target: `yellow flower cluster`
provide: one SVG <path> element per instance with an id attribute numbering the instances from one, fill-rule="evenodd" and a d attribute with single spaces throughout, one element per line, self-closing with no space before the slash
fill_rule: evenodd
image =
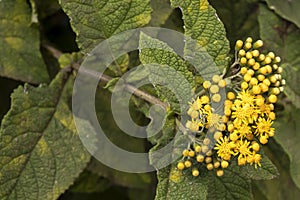
<path id="1" fill-rule="evenodd" d="M 274 105 L 277 101 L 277 96 L 282 92 L 285 81 L 281 76 L 282 68 L 278 65 L 281 59 L 272 52 L 265 54 L 260 53 L 258 49 L 264 45 L 260 39 L 253 43 L 252 38 L 248 37 L 244 42 L 239 39 L 236 43 L 235 49 L 237 55 L 236 60 L 240 67 L 239 75 L 240 81 L 238 85 L 240 90 L 233 89 L 232 85 L 227 86 L 226 81 L 220 75 L 214 75 L 211 81 L 204 81 L 202 86 L 208 94 L 197 97 L 191 104 L 187 113 L 191 119 L 187 121 L 186 126 L 195 136 L 193 142 L 183 152 L 183 157 L 176 167 L 180 170 L 190 167 L 195 163 L 205 164 L 207 169 L 211 170 L 215 169 L 217 176 L 222 176 L 224 173 L 223 169 L 228 167 L 232 157 L 237 157 L 237 161 L 238 165 L 250 164 L 256 167 L 261 165 L 261 154 L 259 153 L 261 145 L 268 143 L 269 138 L 274 136 L 275 129 L 271 126 L 276 117 L 274 110 Z M 222 114 L 216 113 L 213 105 L 218 103 L 224 103 L 224 109 Z M 220 90 L 226 87 L 230 90 L 223 97 L 221 96 Z M 199 169 L 193 167 L 192 176 L 199 176 Z M 208 133 L 213 133 L 211 139 Z"/>

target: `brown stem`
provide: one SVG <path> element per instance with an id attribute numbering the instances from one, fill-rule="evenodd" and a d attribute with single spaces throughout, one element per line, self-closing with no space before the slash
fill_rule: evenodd
<path id="1" fill-rule="evenodd" d="M 152 104 L 156 104 L 160 105 L 164 108 L 166 108 L 168 107 L 168 103 L 163 102 L 159 99 L 129 84 L 125 84 L 125 90 L 146 101 Z M 81 71 L 91 76 L 92 77 L 98 78 L 99 74 L 101 76 L 100 79 L 103 83 L 108 83 L 113 78 L 105 74 L 96 73 L 95 71 L 89 69 L 87 70 L 85 69 Z M 47 45 L 44 46 L 44 47 L 51 52 L 56 59 L 59 59 L 60 57 L 63 53 L 57 49 L 51 46 Z M 78 62 L 74 62 L 76 63 L 72 63 L 70 67 L 73 69 L 79 70 L 80 66 L 80 63 Z"/>

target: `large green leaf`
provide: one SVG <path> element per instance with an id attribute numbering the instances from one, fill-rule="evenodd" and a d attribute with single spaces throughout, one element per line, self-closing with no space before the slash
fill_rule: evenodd
<path id="1" fill-rule="evenodd" d="M 176 165 L 176 161 L 170 165 L 162 169 L 159 169 L 157 173 L 158 183 L 156 193 L 156 200 L 167 200 L 180 199 L 199 200 L 206 199 L 207 191 L 207 179 L 202 180 L 202 177 L 196 178 L 191 176 L 191 171 L 183 172 L 177 170 Z M 157 144 L 150 150 L 150 162 L 153 163 L 157 161 L 163 162 L 167 159 L 170 159 L 170 157 L 165 155 L 153 155 L 153 152 L 165 146 L 170 142 L 172 142 L 174 148 L 170 150 L 175 153 L 182 152 L 183 143 L 179 140 L 183 137 L 178 137 L 175 140 L 171 141 L 175 134 L 176 129 L 174 127 L 175 123 L 173 115 L 170 115 L 166 121 L 160 137 L 156 139 Z"/>
<path id="2" fill-rule="evenodd" d="M 297 89 L 300 83 L 298 77 L 300 74 L 300 51 L 298 47 L 300 46 L 300 31 L 297 27 L 290 23 L 282 19 L 264 5 L 262 3 L 260 6 L 259 18 L 258 16 L 260 27 L 260 33 L 261 37 L 266 43 L 267 48 L 273 51 L 281 57 L 284 63 L 283 67 L 285 72 L 284 76 L 287 80 L 287 85 L 285 88 L 285 93 L 299 109 L 300 107 L 300 90 Z"/>
<path id="3" fill-rule="evenodd" d="M 231 164 L 231 165 L 228 169 L 224 170 L 225 172 L 223 176 L 221 177 L 216 176 L 215 173 L 211 173 L 209 177 L 209 181 L 208 186 L 209 186 L 208 195 L 208 199 L 214 200 L 217 199 L 235 200 L 236 199 L 242 200 L 247 200 L 252 199 L 251 187 L 251 183 L 249 178 L 247 178 L 239 173 L 237 173 L 237 168 L 240 166 L 234 166 L 234 164 Z"/>
<path id="4" fill-rule="evenodd" d="M 286 19 L 294 23 L 300 28 L 300 17 L 299 13 L 300 5 L 300 1 L 294 0 L 295 1 L 287 0 L 266 0 L 270 9 L 274 10 L 275 12 L 285 19 Z"/>
<path id="5" fill-rule="evenodd" d="M 187 173 L 183 173 L 177 170 L 175 164 L 174 164 L 158 171 L 158 182 L 156 200 L 172 200 L 176 199 L 185 200 L 205 200 L 207 195 L 207 178 L 199 177 L 196 178 Z"/>
<path id="6" fill-rule="evenodd" d="M 289 159 L 287 155 L 283 150 L 276 142 L 270 141 L 267 148 L 264 148 L 265 152 L 272 160 L 276 165 L 280 174 L 281 175 L 271 180 L 265 180 L 253 181 L 253 191 L 254 199 L 266 199 L 264 200 L 271 199 L 293 199 L 296 197 L 300 196 L 300 191 L 295 184 L 292 179 L 290 173 Z M 265 197 L 258 197 L 259 193 L 261 193 L 260 195 Z"/>
<path id="7" fill-rule="evenodd" d="M 275 138 L 277 141 L 283 148 L 287 153 L 290 159 L 290 171 L 292 178 L 299 189 L 300 187 L 300 159 L 299 161 L 300 152 L 298 146 L 300 142 L 300 127 L 299 123 L 300 117 L 300 109 L 298 109 L 293 106 L 289 107 L 290 106 L 286 106 L 285 110 L 282 116 L 283 117 L 278 118 L 276 126 L 278 134 L 275 135 Z"/>
<path id="8" fill-rule="evenodd" d="M 35 88 L 28 85 L 18 87 L 12 95 L 12 105 L 10 110 L 4 118 L 2 122 L 0 133 L 0 198 L 6 200 L 22 200 L 55 199 L 67 189 L 73 182 L 86 165 L 90 158 L 90 156 L 83 146 L 77 134 L 69 104 L 72 96 L 72 89 L 74 77 L 61 71 L 49 86 L 42 86 Z"/>
<path id="9" fill-rule="evenodd" d="M 80 49 L 87 53 L 94 48 L 97 44 L 115 34 L 131 29 L 137 28 L 143 26 L 149 22 L 151 17 L 151 9 L 149 4 L 149 0 L 126 0 L 122 1 L 116 0 L 95 1 L 91 0 L 60 0 L 61 5 L 64 10 L 71 19 L 71 25 L 76 33 Z"/>
<path id="10" fill-rule="evenodd" d="M 140 38 L 139 48 L 141 49 L 140 54 L 139 53 L 142 64 L 149 64 L 145 66 L 149 73 L 149 77 L 153 85 L 157 86 L 158 91 L 160 98 L 170 103 L 174 103 L 178 101 L 184 104 L 191 100 L 192 96 L 192 73 L 188 70 L 188 66 L 186 62 L 167 44 L 157 39 L 152 38 L 144 33 L 141 33 Z M 164 85 L 164 87 L 160 87 L 159 85 Z"/>
<path id="11" fill-rule="evenodd" d="M 209 4 L 207 0 L 171 0 L 172 7 L 179 7 L 182 11 L 183 15 L 185 35 L 188 36 L 197 41 L 198 45 L 205 49 L 215 63 L 219 70 L 223 70 L 228 64 L 227 56 L 229 49 L 229 42 L 226 37 L 226 32 L 223 24 L 218 17 L 213 7 Z M 189 53 L 193 53 L 194 47 L 187 46 L 185 48 L 193 51 Z M 189 54 L 185 54 L 186 57 L 192 56 Z"/>
<path id="12" fill-rule="evenodd" d="M 39 83 L 48 82 L 49 79 L 47 70 L 39 50 L 39 32 L 37 27 L 31 27 L 31 12 L 28 4 L 22 0 L 2 0 L 0 3 L 0 44 L 1 48 L 0 53 L 0 76 L 3 76 L 31 83 Z"/>

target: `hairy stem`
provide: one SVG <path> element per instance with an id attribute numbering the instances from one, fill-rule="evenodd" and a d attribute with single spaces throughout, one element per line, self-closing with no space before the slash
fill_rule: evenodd
<path id="1" fill-rule="evenodd" d="M 163 108 L 167 108 L 168 107 L 168 103 L 163 102 L 159 99 L 154 96 L 150 95 L 150 94 L 135 87 L 129 84 L 126 84 L 125 82 L 124 86 L 125 90 L 142 99 L 152 104 L 157 104 L 163 107 Z M 105 74 L 101 74 L 92 70 L 88 69 L 85 69 L 81 71 L 84 73 L 85 73 L 90 76 L 95 78 L 99 78 L 100 75 L 100 81 L 104 83 L 108 83 L 113 78 Z M 44 46 L 44 47 L 51 52 L 56 59 L 59 59 L 60 57 L 63 53 L 57 49 L 51 46 L 47 45 Z M 76 62 L 71 64 L 70 68 L 77 70 L 79 70 L 80 66 L 80 62 Z"/>

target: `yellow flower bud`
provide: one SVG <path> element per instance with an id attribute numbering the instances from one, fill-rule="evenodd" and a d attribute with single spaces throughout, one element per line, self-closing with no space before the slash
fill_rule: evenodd
<path id="1" fill-rule="evenodd" d="M 260 68 L 260 64 L 258 62 L 254 62 L 256 63 L 251 67 L 255 70 L 258 70 Z"/>
<path id="2" fill-rule="evenodd" d="M 242 67 L 240 70 L 240 73 L 244 75 L 245 74 L 247 73 L 248 69 L 246 67 Z"/>
<path id="3" fill-rule="evenodd" d="M 257 77 L 257 78 L 259 81 L 263 81 L 265 78 L 265 76 L 261 74 L 260 73 Z"/>
<path id="4" fill-rule="evenodd" d="M 252 37 L 247 37 L 246 40 L 247 41 L 245 42 L 252 43 L 253 40 Z"/>
<path id="5" fill-rule="evenodd" d="M 235 45 L 235 49 L 238 50 L 242 48 L 243 46 L 243 41 L 241 40 L 237 40 Z"/>
<path id="6" fill-rule="evenodd" d="M 218 86 L 222 88 L 224 88 L 226 85 L 226 81 L 222 79 L 222 80 L 219 81 Z"/>
<path id="7" fill-rule="evenodd" d="M 203 95 L 202 97 L 201 95 L 201 102 L 205 104 L 209 103 L 209 97 L 207 95 Z"/>
<path id="8" fill-rule="evenodd" d="M 215 102 L 220 102 L 221 100 L 221 95 L 219 94 L 215 94 L 212 96 L 212 100 Z"/>
<path id="9" fill-rule="evenodd" d="M 208 170 L 212 170 L 214 167 L 212 163 L 208 163 L 210 164 L 206 164 L 208 165 L 206 166 Z"/>
<path id="10" fill-rule="evenodd" d="M 251 59 L 252 57 L 252 53 L 251 52 L 247 52 L 245 57 L 248 59 Z"/>
<path id="11" fill-rule="evenodd" d="M 265 136 L 261 136 L 259 139 L 259 140 L 261 144 L 265 144 L 268 143 L 268 138 Z"/>
<path id="12" fill-rule="evenodd" d="M 276 103 L 277 101 L 277 96 L 273 94 L 272 94 L 268 97 L 268 101 L 271 103 Z"/>
<path id="13" fill-rule="evenodd" d="M 179 162 L 177 165 L 178 170 L 183 170 L 185 167 L 186 166 L 182 163 L 184 162 Z"/>
<path id="14" fill-rule="evenodd" d="M 238 55 L 239 57 L 243 57 L 247 54 L 246 53 L 244 49 L 240 49 L 242 50 L 239 50 Z"/>
<path id="15" fill-rule="evenodd" d="M 182 154 L 185 158 L 186 157 L 189 155 L 189 150 L 185 149 L 186 150 L 183 150 Z"/>
<path id="16" fill-rule="evenodd" d="M 191 161 L 188 160 L 184 162 L 184 166 L 187 168 L 191 167 L 192 164 Z"/>
<path id="17" fill-rule="evenodd" d="M 191 149 L 188 153 L 189 158 L 190 157 L 194 157 L 195 156 L 195 152 L 192 150 Z"/>
<path id="18" fill-rule="evenodd" d="M 216 168 L 220 167 L 220 163 L 221 162 L 218 161 L 214 162 L 213 166 L 214 164 L 214 168 Z"/>
<path id="19" fill-rule="evenodd" d="M 255 49 L 259 48 L 263 46 L 263 41 L 261 40 L 257 40 L 253 45 L 253 46 Z"/>
<path id="20" fill-rule="evenodd" d="M 209 81 L 204 81 L 203 84 L 202 84 L 204 89 L 208 89 L 211 85 L 211 82 Z"/>
<path id="21" fill-rule="evenodd" d="M 260 147 L 260 146 L 257 142 L 253 142 L 252 145 L 252 149 L 257 152 L 259 151 Z"/>
<path id="22" fill-rule="evenodd" d="M 249 50 L 252 46 L 253 45 L 249 42 L 246 42 L 244 46 L 244 50 Z"/>
<path id="23" fill-rule="evenodd" d="M 196 147 L 194 148 L 196 152 L 199 152 L 197 153 L 201 152 L 201 146 L 197 145 L 198 146 L 194 146 Z"/>
<path id="24" fill-rule="evenodd" d="M 265 55 L 264 54 L 260 54 L 258 58 L 259 61 L 261 61 L 265 60 Z"/>
<path id="25" fill-rule="evenodd" d="M 276 116 L 274 112 L 270 112 L 268 116 L 271 120 L 275 120 L 276 118 Z"/>
<path id="26" fill-rule="evenodd" d="M 275 58 L 275 54 L 272 52 L 270 52 L 266 55 L 272 59 L 274 59 Z"/>
<path id="27" fill-rule="evenodd" d="M 254 85 L 252 89 L 253 94 L 255 94 L 256 95 L 261 93 L 261 89 L 260 86 L 256 85 Z"/>
<path id="28" fill-rule="evenodd" d="M 277 58 L 276 56 L 274 60 L 275 62 L 276 63 L 282 62 L 281 61 L 281 59 L 278 55 Z"/>
<path id="29" fill-rule="evenodd" d="M 254 66 L 256 62 L 255 63 L 255 59 L 252 58 L 248 60 L 248 65 L 250 66 Z"/>
<path id="30" fill-rule="evenodd" d="M 227 168 L 229 165 L 228 161 L 223 160 L 221 163 L 221 167 L 223 168 Z"/>
<path id="31" fill-rule="evenodd" d="M 219 91 L 219 87 L 216 85 L 212 85 L 210 88 L 210 92 L 215 94 L 216 93 L 220 92 Z"/>
<path id="32" fill-rule="evenodd" d="M 192 170 L 192 175 L 195 177 L 199 176 L 199 170 L 195 169 Z"/>
<path id="33" fill-rule="evenodd" d="M 227 99 L 232 100 L 235 98 L 235 94 L 232 92 L 228 92 L 227 95 Z"/>
<path id="34" fill-rule="evenodd" d="M 247 63 L 247 59 L 245 57 L 241 57 L 243 58 L 240 58 L 240 63 L 241 65 L 245 65 Z"/>
<path id="35" fill-rule="evenodd" d="M 258 57 L 260 53 L 259 52 L 258 50 L 254 50 L 251 52 L 253 57 Z"/>
<path id="36" fill-rule="evenodd" d="M 218 177 L 220 177 L 224 175 L 224 171 L 222 170 L 217 170 L 217 172 L 216 173 Z"/>
<path id="37" fill-rule="evenodd" d="M 243 89 L 247 89 L 248 87 L 248 83 L 246 82 L 242 82 L 241 85 L 242 90 Z"/>
<path id="38" fill-rule="evenodd" d="M 218 83 L 221 79 L 222 78 L 218 75 L 214 75 L 212 78 L 213 82 Z"/>
<path id="39" fill-rule="evenodd" d="M 243 81 L 249 82 L 251 80 L 252 76 L 250 74 L 246 73 L 243 78 L 245 80 Z"/>
<path id="40" fill-rule="evenodd" d="M 212 158 L 209 156 L 205 158 L 205 162 L 207 163 L 211 163 L 212 162 Z"/>
<path id="41" fill-rule="evenodd" d="M 204 160 L 204 156 L 200 154 L 199 155 L 198 154 L 196 158 L 197 162 L 202 163 Z"/>
<path id="42" fill-rule="evenodd" d="M 257 85 L 258 83 L 258 82 L 257 78 L 253 77 L 252 77 L 250 81 L 250 84 L 253 85 Z"/>

